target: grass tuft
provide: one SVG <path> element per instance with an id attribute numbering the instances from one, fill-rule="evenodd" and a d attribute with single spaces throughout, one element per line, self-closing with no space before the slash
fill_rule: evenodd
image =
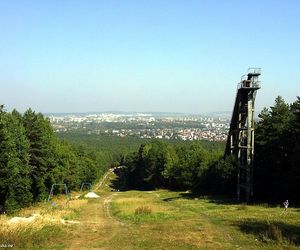
<path id="1" fill-rule="evenodd" d="M 146 214 L 150 214 L 152 213 L 152 209 L 148 206 L 139 206 L 141 207 L 137 207 L 135 210 L 135 215 L 139 215 L 144 214 L 144 215 Z"/>
<path id="2" fill-rule="evenodd" d="M 266 232 L 266 236 L 270 239 L 278 242 L 282 242 L 283 241 L 283 237 L 281 229 L 277 226 L 273 224 L 270 224 Z"/>

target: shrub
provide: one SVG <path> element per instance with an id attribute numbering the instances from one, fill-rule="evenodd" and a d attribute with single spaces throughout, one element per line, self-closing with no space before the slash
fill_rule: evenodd
<path id="1" fill-rule="evenodd" d="M 282 242 L 283 240 L 282 232 L 280 228 L 277 226 L 273 224 L 270 224 L 266 232 L 266 236 L 270 239 L 275 241 Z"/>
<path id="2" fill-rule="evenodd" d="M 152 210 L 149 206 L 139 206 L 141 207 L 137 207 L 135 210 L 135 215 L 148 214 L 149 214 L 153 211 Z"/>

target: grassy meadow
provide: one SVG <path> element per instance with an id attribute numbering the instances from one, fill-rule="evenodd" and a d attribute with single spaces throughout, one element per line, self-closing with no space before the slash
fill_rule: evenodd
<path id="1" fill-rule="evenodd" d="M 57 206 L 53 208 L 50 204 L 42 203 L 32 207 L 21 210 L 18 214 L 11 216 L 2 215 L 0 219 L 0 244 L 11 244 L 16 249 L 296 249 L 300 248 L 300 209 L 292 208 L 285 212 L 281 207 L 270 207 L 265 204 L 248 206 L 244 204 L 238 204 L 233 201 L 208 197 L 194 196 L 188 192 L 175 192 L 167 190 L 112 192 L 109 183 L 115 178 L 114 174 L 110 174 L 107 181 L 103 183 L 99 189 L 95 184 L 94 191 L 101 197 L 97 199 L 79 199 L 66 202 L 63 196 L 56 199 Z M 30 223 L 8 223 L 13 216 L 29 217 L 34 214 L 40 214 L 38 218 Z"/>
<path id="2" fill-rule="evenodd" d="M 130 191 L 116 196 L 112 204 L 113 215 L 120 220 L 126 222 L 131 226 L 136 228 L 135 233 L 130 236 L 134 238 L 134 242 L 140 242 L 141 248 L 162 249 L 200 249 L 204 248 L 215 249 L 266 249 L 297 248 L 300 244 L 300 211 L 296 209 L 291 209 L 285 213 L 281 207 L 269 207 L 265 204 L 253 206 L 248 206 L 244 204 L 237 204 L 233 202 L 203 197 L 195 197 L 188 193 L 171 192 L 164 190 L 160 190 L 153 192 Z M 144 214 L 138 210 L 145 210 Z"/>

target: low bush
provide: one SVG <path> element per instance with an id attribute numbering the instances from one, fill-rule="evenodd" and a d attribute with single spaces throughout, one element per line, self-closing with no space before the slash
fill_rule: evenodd
<path id="1" fill-rule="evenodd" d="M 276 241 L 281 242 L 283 241 L 283 238 L 281 229 L 277 226 L 273 224 L 270 224 L 266 233 L 267 237 L 271 239 Z"/>
<path id="2" fill-rule="evenodd" d="M 146 214 L 150 214 L 152 213 L 152 209 L 148 206 L 139 206 L 141 207 L 137 207 L 135 210 L 135 215 Z"/>

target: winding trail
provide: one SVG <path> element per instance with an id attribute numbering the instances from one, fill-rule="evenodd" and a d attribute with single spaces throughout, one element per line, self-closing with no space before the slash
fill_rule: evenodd
<path id="1" fill-rule="evenodd" d="M 112 168 L 108 170 L 108 171 L 104 176 L 100 182 L 97 186 L 95 190 L 97 191 L 98 190 L 103 187 L 103 186 L 107 180 L 108 176 L 112 174 L 114 172 L 115 168 Z"/>
<path id="2" fill-rule="evenodd" d="M 75 225 L 71 225 L 66 228 L 66 234 L 64 239 L 60 239 L 58 242 L 62 243 L 65 247 L 64 249 L 80 250 L 81 249 L 111 249 L 106 247 L 109 241 L 119 233 L 123 230 L 127 230 L 123 226 L 125 225 L 112 216 L 110 209 L 111 209 L 110 205 L 114 196 L 119 194 L 109 192 L 105 192 L 101 195 L 100 193 L 100 198 L 94 199 L 89 199 L 87 204 L 82 207 L 78 218 L 75 219 L 80 223 Z M 108 173 L 103 177 L 99 185 L 96 187 L 95 191 L 100 189 L 108 181 L 109 177 L 113 172 L 113 169 L 110 169 Z"/>
<path id="3" fill-rule="evenodd" d="M 161 191 L 142 191 L 112 192 L 109 183 L 116 177 L 112 168 L 101 180 L 94 190 L 101 197 L 90 200 L 81 207 L 75 219 L 78 224 L 65 224 L 63 228 L 63 233 L 52 239 L 57 245 L 49 249 L 68 249 L 72 250 L 95 249 L 99 249 L 103 250 L 110 249 L 124 250 L 139 249 L 161 249 L 165 250 L 200 249 L 238 249 L 240 242 L 236 242 L 236 231 L 224 224 L 221 228 L 222 221 L 217 219 L 214 213 L 214 209 L 208 209 L 212 205 L 208 204 L 204 201 L 200 202 L 193 199 L 183 199 L 176 193 Z M 137 207 L 146 205 L 150 206 L 153 212 L 149 216 L 131 217 Z M 114 215 L 124 219 L 121 221 Z"/>
<path id="4" fill-rule="evenodd" d="M 105 216 L 110 219 L 114 221 L 115 223 L 120 225 L 122 226 L 126 225 L 124 223 L 120 221 L 116 218 L 111 215 L 110 208 L 110 204 L 112 201 L 112 199 L 113 197 L 119 195 L 115 193 L 116 194 L 113 194 L 104 199 L 103 206 Z"/>

